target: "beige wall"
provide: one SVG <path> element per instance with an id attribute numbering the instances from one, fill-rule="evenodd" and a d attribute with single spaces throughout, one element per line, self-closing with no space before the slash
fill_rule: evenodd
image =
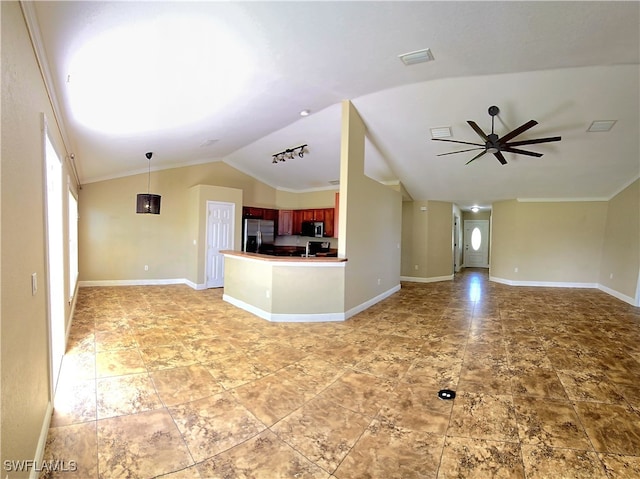
<path id="1" fill-rule="evenodd" d="M 637 296 L 640 267 L 640 180 L 637 180 L 613 198 L 608 204 L 599 280 L 600 284 L 629 298 L 635 298 L 637 306 L 640 300 Z"/>
<path id="2" fill-rule="evenodd" d="M 2 84 L 2 110 L 1 147 L 2 167 L 1 190 L 2 218 L 1 243 L 1 379 L 1 461 L 35 459 L 42 430 L 48 423 L 47 413 L 50 396 L 50 366 L 48 334 L 44 192 L 44 152 L 42 127 L 44 114 L 54 146 L 63 161 L 66 155 L 31 44 L 19 2 L 1 2 Z M 66 187 L 69 171 L 66 162 L 63 166 L 63 229 L 64 233 L 63 244 L 68 244 L 68 195 Z M 68 251 L 64 253 L 65 279 L 65 299 L 74 294 L 69 291 Z M 36 296 L 31 293 L 31 273 L 37 273 L 39 288 Z M 71 307 L 65 300 L 65 320 L 71 316 Z M 10 477 L 28 477 L 26 473 L 14 475 Z"/>
<path id="3" fill-rule="evenodd" d="M 80 253 L 80 281 L 139 280 L 200 278 L 200 273 L 193 270 L 194 260 L 193 255 L 194 223 L 191 188 L 198 185 L 219 186 L 242 191 L 242 203 L 273 207 L 275 202 L 275 190 L 222 162 L 151 172 L 151 192 L 162 195 L 160 215 L 135 214 L 136 193 L 146 192 L 147 174 L 137 175 L 83 185 L 80 196 L 80 214 L 79 231 Z M 241 239 L 238 231 L 235 240 Z M 144 270 L 145 265 L 149 265 L 149 271 Z M 241 215 L 241 209 L 235 213 Z"/>
<path id="4" fill-rule="evenodd" d="M 490 276 L 508 280 L 513 280 L 515 276 L 514 269 L 519 262 L 520 248 L 517 241 L 519 236 L 519 214 L 518 209 L 519 203 L 515 200 L 509 200 L 492 203 L 492 219 L 491 226 L 492 230 L 490 260 Z"/>
<path id="5" fill-rule="evenodd" d="M 235 249 L 241 249 L 241 206 L 246 205 L 269 208 L 294 209 L 335 207 L 335 190 L 299 193 L 278 191 L 222 162 L 214 162 L 208 164 L 151 172 L 151 192 L 162 195 L 160 215 L 135 214 L 136 195 L 147 191 L 147 173 L 82 185 L 80 196 L 79 248 L 80 252 L 80 280 L 84 282 L 187 279 L 201 285 L 204 279 L 204 237 L 207 225 L 202 222 L 207 200 L 235 202 L 236 209 Z M 145 265 L 149 266 L 148 272 L 143 269 Z"/>
<path id="6" fill-rule="evenodd" d="M 345 286 L 345 308 L 349 310 L 365 303 L 399 285 L 402 205 L 402 197 L 400 192 L 374 181 L 364 175 L 365 139 L 365 126 L 354 106 L 348 101 L 343 101 L 342 108 L 341 158 L 338 255 L 347 258 Z"/>
<path id="7" fill-rule="evenodd" d="M 343 319 L 344 307 L 344 262 L 321 263 L 305 262 L 301 259 L 301 264 L 291 264 L 287 262 L 258 260 L 228 255 L 225 259 L 225 285 L 224 289 L 225 299 L 233 303 L 239 301 L 246 304 L 240 305 L 255 313 L 275 321 L 312 321 L 316 318 L 327 319 Z"/>
<path id="8" fill-rule="evenodd" d="M 278 190 L 276 192 L 276 200 L 275 207 L 278 209 L 292 209 L 333 208 L 335 205 L 335 195 L 338 190 L 325 190 L 301 193 L 296 193 Z"/>
<path id="9" fill-rule="evenodd" d="M 408 280 L 420 280 L 441 279 L 445 277 L 451 277 L 453 273 L 453 246 L 452 242 L 453 228 L 453 204 L 449 202 L 431 201 L 404 201 L 402 207 L 402 277 Z"/>
<path id="10" fill-rule="evenodd" d="M 493 203 L 493 238 L 491 268 L 491 276 L 514 281 L 574 283 L 596 285 L 599 278 L 600 257 L 602 250 L 608 202 L 519 202 L 513 201 Z"/>

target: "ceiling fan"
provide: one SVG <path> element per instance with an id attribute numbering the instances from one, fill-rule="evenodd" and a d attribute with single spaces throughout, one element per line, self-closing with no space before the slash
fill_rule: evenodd
<path id="1" fill-rule="evenodd" d="M 484 144 L 445 139 L 437 138 L 433 138 L 434 141 L 442 141 L 477 146 L 475 148 L 440 154 L 436 156 L 442 156 L 476 150 L 483 150 L 465 164 L 469 164 L 487 153 L 493 153 L 501 164 L 505 165 L 507 162 L 503 154 L 505 152 L 537 157 L 544 156 L 540 153 L 533 152 L 515 148 L 520 146 L 534 144 L 561 141 L 561 136 L 517 141 L 511 141 L 512 139 L 538 124 L 536 120 L 531 120 L 501 137 L 494 133 L 494 118 L 500 111 L 497 106 L 492 106 L 487 110 L 492 120 L 491 134 L 486 135 L 478 125 L 473 121 L 467 121 L 473 130 L 484 140 Z"/>

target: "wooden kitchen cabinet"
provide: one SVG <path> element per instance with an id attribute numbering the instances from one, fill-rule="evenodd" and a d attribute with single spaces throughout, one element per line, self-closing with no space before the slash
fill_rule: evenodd
<path id="1" fill-rule="evenodd" d="M 301 228 L 303 220 L 303 211 L 305 210 L 293 210 L 292 213 L 292 233 L 293 235 L 297 235 L 301 234 Z"/>
<path id="2" fill-rule="evenodd" d="M 334 237 L 334 208 L 328 208 L 323 210 L 324 233 L 324 237 Z"/>
<path id="3" fill-rule="evenodd" d="M 252 207 L 244 206 L 243 209 L 243 218 L 254 218 L 261 219 L 263 218 L 264 210 L 263 208 Z"/>
<path id="4" fill-rule="evenodd" d="M 335 221 L 334 208 L 320 208 L 318 209 L 290 210 L 281 210 L 281 214 L 286 211 L 286 215 L 291 214 L 291 233 L 278 233 L 281 234 L 290 234 L 297 235 L 301 234 L 302 223 L 308 221 L 321 221 L 324 225 L 324 237 L 334 237 L 335 231 L 334 225 Z M 280 222 L 284 221 L 280 218 Z"/>
<path id="5" fill-rule="evenodd" d="M 304 210 L 300 210 L 301 212 L 302 220 L 303 222 L 308 221 L 314 221 L 315 210 L 311 209 L 306 209 Z"/>
<path id="6" fill-rule="evenodd" d="M 262 219 L 269 220 L 277 221 L 279 217 L 279 213 L 278 210 L 274 209 L 265 209 L 267 208 L 263 209 L 263 214 Z"/>
<path id="7" fill-rule="evenodd" d="M 256 207 L 244 206 L 243 209 L 243 218 L 253 218 L 258 219 L 271 220 L 276 221 L 278 218 L 278 210 L 274 209 Z"/>
<path id="8" fill-rule="evenodd" d="M 278 235 L 293 235 L 293 216 L 294 210 L 278 210 Z"/>

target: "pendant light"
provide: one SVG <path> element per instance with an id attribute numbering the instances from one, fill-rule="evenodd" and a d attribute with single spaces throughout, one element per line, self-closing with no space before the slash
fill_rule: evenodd
<path id="1" fill-rule="evenodd" d="M 146 156 L 149 162 L 148 173 L 148 186 L 146 194 L 137 194 L 137 202 L 136 213 L 143 214 L 160 214 L 160 206 L 161 196 L 159 195 L 149 193 L 150 189 L 150 163 L 153 153 L 148 151 L 145 156 Z"/>

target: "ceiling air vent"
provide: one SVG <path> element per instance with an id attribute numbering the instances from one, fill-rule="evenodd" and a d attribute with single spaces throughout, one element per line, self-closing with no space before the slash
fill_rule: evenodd
<path id="1" fill-rule="evenodd" d="M 435 60 L 429 48 L 399 55 L 400 60 L 407 66 L 413 65 L 418 63 L 422 63 Z"/>
<path id="2" fill-rule="evenodd" d="M 593 121 L 587 131 L 590 132 L 605 132 L 610 131 L 612 127 L 613 127 L 617 120 L 601 120 L 599 121 Z"/>
<path id="3" fill-rule="evenodd" d="M 452 136 L 450 127 L 437 127 L 435 128 L 431 128 L 430 130 L 432 138 L 448 138 Z"/>
<path id="4" fill-rule="evenodd" d="M 209 139 L 200 144 L 201 149 L 202 148 L 211 146 L 219 141 L 218 139 Z"/>

